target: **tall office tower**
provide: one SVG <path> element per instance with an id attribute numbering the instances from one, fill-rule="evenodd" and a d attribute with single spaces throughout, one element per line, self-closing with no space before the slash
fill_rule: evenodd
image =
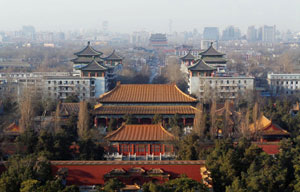
<path id="1" fill-rule="evenodd" d="M 22 35 L 26 38 L 31 39 L 31 40 L 35 38 L 35 28 L 33 26 L 27 25 L 29 26 L 22 26 Z"/>
<path id="2" fill-rule="evenodd" d="M 219 39 L 219 28 L 217 27 L 205 27 L 203 33 L 203 39 L 206 40 L 213 40 L 218 41 Z"/>
<path id="3" fill-rule="evenodd" d="M 224 31 L 223 29 L 222 40 L 236 40 L 240 39 L 241 35 L 240 29 L 238 28 L 233 27 L 235 26 L 231 26 L 227 27 Z"/>
<path id="4" fill-rule="evenodd" d="M 251 42 L 257 41 L 258 33 L 256 28 L 254 27 L 256 26 L 249 26 L 247 32 L 247 39 L 250 43 Z"/>
<path id="5" fill-rule="evenodd" d="M 274 25 L 275 26 L 270 26 L 264 25 L 262 28 L 262 41 L 265 42 L 275 42 L 276 30 L 276 26 Z"/>

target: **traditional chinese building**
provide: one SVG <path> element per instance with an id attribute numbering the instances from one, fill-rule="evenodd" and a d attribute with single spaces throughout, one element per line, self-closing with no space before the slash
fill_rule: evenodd
<path id="1" fill-rule="evenodd" d="M 74 70 L 76 71 L 92 62 L 94 60 L 101 64 L 111 66 L 116 66 L 120 64 L 122 64 L 122 57 L 118 56 L 115 51 L 115 50 L 109 55 L 105 57 L 103 57 L 103 53 L 94 49 L 90 44 L 90 41 L 85 48 L 78 52 L 77 52 L 73 54 L 77 57 L 71 60 L 74 64 Z"/>
<path id="2" fill-rule="evenodd" d="M 154 115 L 158 114 L 162 116 L 163 120 L 163 125 L 167 124 L 169 119 L 177 113 L 183 126 L 192 126 L 196 110 L 195 106 L 197 101 L 196 99 L 184 93 L 174 84 L 117 84 L 117 86 L 112 90 L 100 96 L 98 100 L 100 102 L 94 108 L 93 113 L 95 117 L 95 126 L 99 128 L 105 128 L 111 119 L 116 119 L 120 126 L 124 120 L 124 115 L 131 115 L 135 124 L 151 124 Z"/>
<path id="3" fill-rule="evenodd" d="M 187 65 L 185 66 L 190 66 L 194 64 L 196 56 L 195 58 L 194 54 L 193 56 L 190 49 L 189 52 L 184 56 L 180 58 L 182 62 L 182 64 Z"/>
<path id="4" fill-rule="evenodd" d="M 168 42 L 167 39 L 166 34 L 157 33 L 155 34 L 151 34 L 151 36 L 149 40 L 150 42 L 150 46 L 154 47 L 155 48 L 163 48 L 168 46 Z"/>
<path id="5" fill-rule="evenodd" d="M 254 77 L 246 76 L 239 76 L 233 75 L 229 73 L 225 73 L 226 65 L 226 60 L 223 53 L 219 53 L 218 51 L 213 48 L 212 44 L 207 50 L 200 53 L 200 59 L 194 61 L 192 65 L 187 67 L 187 69 L 181 71 L 188 71 L 188 75 L 189 93 L 197 96 L 201 100 L 207 100 L 212 98 L 225 100 L 228 99 L 234 99 L 241 95 L 243 95 L 254 90 Z"/>
<path id="6" fill-rule="evenodd" d="M 141 185 L 148 182 L 163 183 L 168 180 L 177 178 L 183 174 L 190 178 L 199 182 L 202 182 L 204 172 L 206 172 L 205 161 L 175 161 L 170 161 L 97 161 L 51 161 L 51 166 L 53 175 L 57 175 L 61 172 L 66 172 L 66 184 L 69 185 L 85 186 L 102 185 L 108 180 L 112 178 L 117 178 L 125 184 L 128 185 Z"/>
<path id="7" fill-rule="evenodd" d="M 165 155 L 166 153 L 173 154 L 174 150 L 173 146 L 170 142 L 176 139 L 174 136 L 166 130 L 159 124 L 137 124 L 131 125 L 123 124 L 120 128 L 108 134 L 105 139 L 109 141 L 111 148 L 110 153 L 117 152 L 125 156 L 130 155 L 142 156 L 151 155 L 156 156 Z"/>
<path id="8" fill-rule="evenodd" d="M 278 125 L 274 123 L 263 115 L 255 122 L 257 123 L 252 123 L 249 127 L 251 133 L 259 137 L 258 139 L 261 141 L 266 142 L 275 141 L 279 141 L 284 138 L 286 138 L 290 136 L 290 133 L 282 128 Z"/>
<path id="9" fill-rule="evenodd" d="M 206 50 L 202 52 L 199 54 L 202 60 L 203 60 L 209 65 L 217 69 L 218 72 L 225 72 L 226 68 L 226 65 L 227 61 L 224 57 L 225 54 L 219 52 L 213 47 L 213 43 L 211 43 L 210 47 Z"/>

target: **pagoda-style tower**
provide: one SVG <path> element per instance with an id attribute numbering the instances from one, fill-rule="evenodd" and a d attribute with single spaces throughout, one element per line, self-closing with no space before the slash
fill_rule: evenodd
<path id="1" fill-rule="evenodd" d="M 186 53 L 188 54 L 180 58 L 182 62 L 181 64 L 183 65 L 183 64 L 187 66 L 190 66 L 194 64 L 195 60 L 196 57 L 191 54 L 191 50 L 188 51 L 190 52 Z"/>
<path id="2" fill-rule="evenodd" d="M 92 59 L 96 59 L 98 63 L 99 62 L 103 62 L 103 61 L 100 57 L 103 53 L 99 51 L 96 50 L 90 46 L 90 42 L 88 40 L 88 43 L 86 47 L 80 51 L 73 54 L 77 56 L 75 57 L 77 58 L 70 60 L 75 64 L 73 65 L 74 71 L 80 72 L 78 70 L 83 67 L 86 66 L 94 60 Z"/>
<path id="3" fill-rule="evenodd" d="M 225 72 L 226 68 L 226 65 L 227 61 L 224 57 L 225 54 L 219 52 L 213 47 L 213 43 L 212 41 L 210 47 L 206 50 L 202 52 L 199 54 L 202 60 L 204 60 L 207 65 L 208 63 L 208 65 L 216 68 L 217 70 L 217 72 Z"/>
<path id="4" fill-rule="evenodd" d="M 211 44 L 209 48 L 199 54 L 201 61 L 202 59 L 205 63 L 206 64 L 214 68 L 215 68 L 218 73 L 224 73 L 226 70 L 226 66 L 227 60 L 224 58 L 225 54 L 218 52 L 213 46 L 213 42 L 211 42 Z M 184 65 L 188 67 L 193 65 L 194 64 L 199 63 L 199 61 L 196 57 L 192 55 L 190 51 L 189 50 L 188 54 L 183 57 L 180 58 L 182 62 L 182 66 L 184 66 Z M 183 71 L 187 72 L 187 70 L 185 69 L 181 71 Z"/>
<path id="5" fill-rule="evenodd" d="M 200 60 L 197 60 L 195 64 L 189 67 L 188 68 L 188 69 L 190 73 L 190 77 L 196 77 L 194 76 L 202 77 L 206 77 L 213 76 L 213 72 L 217 70 L 213 67 L 207 64 L 203 59 L 198 59 Z"/>
<path id="6" fill-rule="evenodd" d="M 105 64 L 107 65 L 116 66 L 120 64 L 122 64 L 122 58 L 118 55 L 116 53 L 114 49 L 113 51 L 109 56 L 102 58 L 105 60 Z"/>

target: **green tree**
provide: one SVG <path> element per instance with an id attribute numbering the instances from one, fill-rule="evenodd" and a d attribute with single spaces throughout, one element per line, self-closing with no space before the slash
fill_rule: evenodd
<path id="1" fill-rule="evenodd" d="M 155 124 L 162 124 L 163 120 L 163 116 L 160 114 L 156 114 L 153 116 L 152 123 Z"/>
<path id="2" fill-rule="evenodd" d="M 181 178 L 177 178 L 169 181 L 164 184 L 166 191 L 181 192 L 197 192 L 195 191 L 204 192 L 208 192 L 208 188 L 205 185 L 198 182 L 187 177 L 183 176 L 179 177 Z"/>
<path id="3" fill-rule="evenodd" d="M 117 129 L 117 120 L 115 118 L 111 118 L 108 125 L 107 131 L 110 132 Z"/>
<path id="4" fill-rule="evenodd" d="M 121 182 L 118 179 L 114 178 L 115 179 L 110 179 L 109 181 L 105 183 L 104 187 L 104 191 L 107 192 L 114 192 L 119 190 L 123 188 L 124 187 L 126 186 Z"/>
<path id="5" fill-rule="evenodd" d="M 23 181 L 21 184 L 20 192 L 36 192 L 38 188 L 39 184 L 39 182 L 40 181 L 31 179 L 29 180 Z"/>

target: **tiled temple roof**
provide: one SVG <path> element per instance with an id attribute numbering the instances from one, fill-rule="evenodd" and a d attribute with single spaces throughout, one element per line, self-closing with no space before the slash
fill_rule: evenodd
<path id="1" fill-rule="evenodd" d="M 218 52 L 213 46 L 212 47 L 213 43 L 211 43 L 210 47 L 206 50 L 200 53 L 201 56 L 221 56 L 225 55 L 225 54 Z"/>
<path id="2" fill-rule="evenodd" d="M 127 114 L 195 114 L 195 113 L 197 109 L 191 106 L 173 105 L 172 106 L 166 105 L 151 106 L 139 105 L 133 105 L 127 106 L 129 105 L 124 106 L 120 105 L 117 106 L 113 105 L 101 105 L 95 107 L 94 114 L 101 114 L 105 115 L 110 114 L 122 115 Z"/>
<path id="3" fill-rule="evenodd" d="M 270 120 L 263 115 L 262 117 L 258 119 L 256 124 L 257 128 L 256 128 L 263 136 L 278 135 L 283 135 L 287 136 L 290 135 L 289 132 L 283 129 L 278 125 L 275 124 Z M 249 125 L 249 127 L 251 132 L 255 132 L 255 124 L 253 123 Z"/>
<path id="4" fill-rule="evenodd" d="M 85 71 L 106 71 L 108 68 L 104 66 L 99 63 L 94 59 L 93 60 L 93 61 L 86 66 L 85 66 L 81 68 L 80 69 L 80 70 Z"/>
<path id="5" fill-rule="evenodd" d="M 215 69 L 215 68 L 208 65 L 206 63 L 203 59 L 199 59 L 195 64 L 187 68 L 192 71 L 214 71 Z"/>
<path id="6" fill-rule="evenodd" d="M 102 103 L 108 102 L 129 103 L 183 103 L 187 103 L 196 102 L 196 99 L 184 93 L 174 84 L 122 84 L 118 84 L 114 89 L 100 96 L 99 102 Z"/>
<path id="7" fill-rule="evenodd" d="M 113 52 L 108 56 L 103 59 L 107 60 L 122 60 L 122 58 L 115 53 L 115 50 L 113 50 Z"/>
<path id="8" fill-rule="evenodd" d="M 103 54 L 103 53 L 96 50 L 90 46 L 90 42 L 88 42 L 87 46 L 82 50 L 78 52 L 74 53 L 74 55 L 81 56 L 98 56 Z"/>
<path id="9" fill-rule="evenodd" d="M 175 139 L 175 138 L 172 134 L 167 131 L 159 124 L 141 124 L 129 125 L 125 124 L 127 125 L 122 125 L 121 127 L 107 135 L 105 138 L 110 141 L 169 141 Z"/>
<path id="10" fill-rule="evenodd" d="M 79 103 L 61 103 L 60 106 L 60 115 L 64 116 L 68 116 L 74 114 L 74 115 L 78 115 L 79 111 Z"/>
<path id="11" fill-rule="evenodd" d="M 187 55 L 184 56 L 179 59 L 184 60 L 194 60 L 195 58 L 196 57 L 192 55 L 190 50 L 187 54 Z"/>

